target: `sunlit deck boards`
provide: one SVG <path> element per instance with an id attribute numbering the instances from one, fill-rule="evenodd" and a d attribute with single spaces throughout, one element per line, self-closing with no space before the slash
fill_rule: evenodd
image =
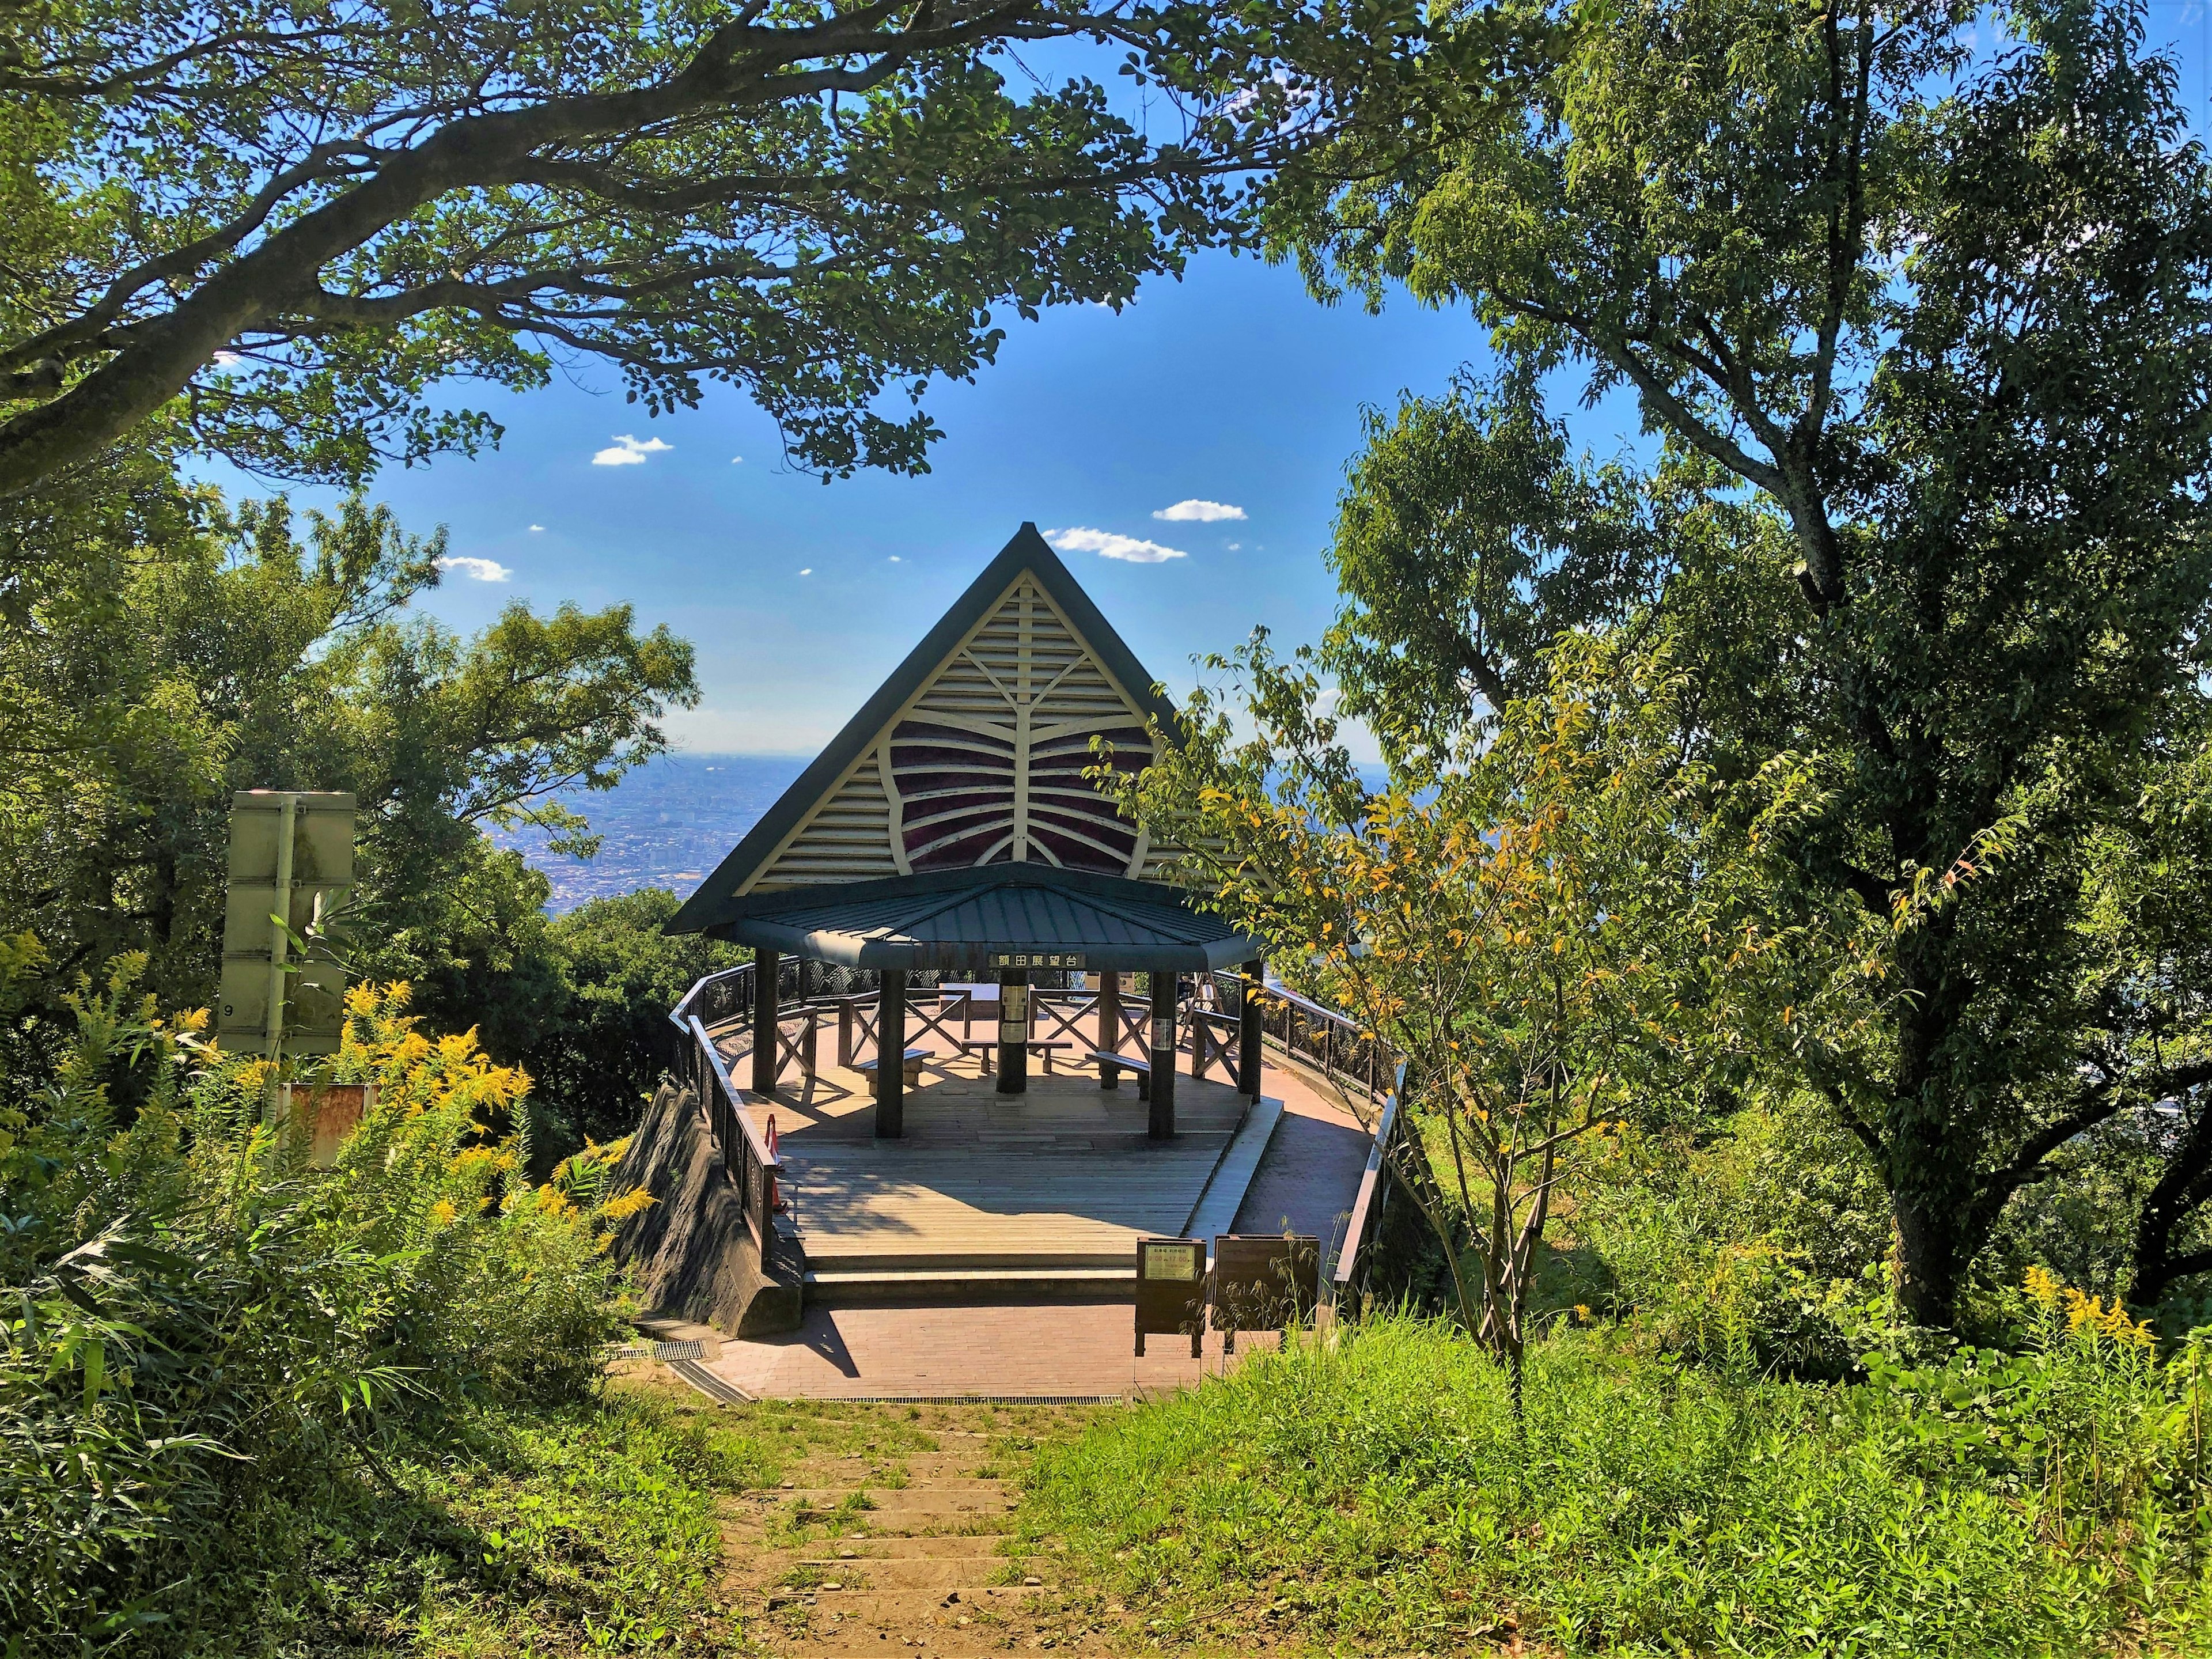
<path id="1" fill-rule="evenodd" d="M 1147 1139 L 1146 1108 L 1127 1076 L 1118 1091 L 1102 1091 L 1092 1070 L 1030 1076 L 1026 1095 L 1000 1096 L 974 1060 L 939 1055 L 926 1063 L 921 1085 L 907 1092 L 902 1139 L 875 1139 L 869 1079 L 830 1066 L 811 1081 L 788 1078 L 770 1103 L 749 1094 L 749 1110 L 775 1118 L 784 1170 L 782 1188 L 818 1284 L 846 1273 L 1131 1273 L 1137 1238 L 1182 1232 L 1243 1116 L 1245 1101 L 1225 1082 L 1178 1079 L 1178 1135 L 1166 1142 Z"/>

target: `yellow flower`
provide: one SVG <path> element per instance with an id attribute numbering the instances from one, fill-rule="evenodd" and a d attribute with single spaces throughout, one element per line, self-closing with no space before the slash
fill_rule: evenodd
<path id="1" fill-rule="evenodd" d="M 430 1213 L 433 1223 L 441 1227 L 452 1224 L 457 1218 L 457 1209 L 450 1200 L 441 1200 L 432 1206 Z"/>
<path id="2" fill-rule="evenodd" d="M 605 1204 L 600 1208 L 600 1214 L 608 1220 L 618 1222 L 647 1208 L 658 1201 L 641 1185 Z"/>
<path id="3" fill-rule="evenodd" d="M 2053 1274 L 2039 1266 L 2029 1266 L 2025 1273 L 2025 1289 L 2030 1297 L 2046 1310 L 2055 1308 L 2059 1299 L 2061 1287 Z"/>
<path id="4" fill-rule="evenodd" d="M 1578 1322 L 1588 1323 L 1591 1317 L 1591 1310 L 1585 1304 L 1576 1304 L 1573 1310 Z"/>

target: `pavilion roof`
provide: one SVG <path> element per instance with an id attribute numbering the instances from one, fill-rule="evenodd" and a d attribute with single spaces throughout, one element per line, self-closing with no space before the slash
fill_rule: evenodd
<path id="1" fill-rule="evenodd" d="M 1171 729 L 1175 713 L 1152 678 L 1033 525 L 1025 523 L 871 698 L 682 906 L 668 931 L 744 938 L 726 927 L 770 894 L 806 894 L 809 902 L 842 902 L 837 890 L 980 868 L 1031 867 L 1149 881 L 1156 902 L 1180 908 L 1179 890 L 1162 884 L 1173 854 L 1124 817 L 1090 775 L 1102 739 L 1125 775 L 1153 759 L 1153 729 Z"/>
<path id="2" fill-rule="evenodd" d="M 1196 971 L 1229 967 L 1262 956 L 1263 947 L 1222 918 L 1194 910 L 1179 890 L 1162 884 L 1033 864 L 1005 863 L 872 881 L 761 892 L 727 902 L 724 916 L 708 930 L 714 936 L 853 968 L 981 970 L 1001 967 Z"/>

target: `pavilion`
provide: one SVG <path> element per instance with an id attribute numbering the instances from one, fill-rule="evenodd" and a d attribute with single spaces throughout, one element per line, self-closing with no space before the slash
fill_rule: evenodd
<path id="1" fill-rule="evenodd" d="M 872 1037 L 877 1055 L 908 1056 L 909 975 L 925 969 L 995 981 L 996 1047 L 969 1043 L 1001 1097 L 1029 1091 L 1031 1058 L 1072 1044 L 1038 1036 L 1028 984 L 1033 969 L 1096 975 L 1097 1039 L 1087 1056 L 1109 1089 L 1122 1068 L 1148 1073 L 1148 1136 L 1175 1137 L 1180 988 L 1186 978 L 1242 966 L 1247 988 L 1261 983 L 1261 946 L 1159 877 L 1172 850 L 1156 846 L 1085 777 L 1103 738 L 1118 769 L 1142 769 L 1175 713 L 1152 678 L 1031 523 L 1025 524 L 878 691 L 685 902 L 668 927 L 751 945 L 756 953 L 750 1086 L 770 1097 L 787 1046 L 778 1042 L 780 965 L 782 956 L 878 975 Z M 1241 998 L 1234 1042 L 1212 1040 L 1246 1097 L 1258 1100 L 1262 1068 L 1256 997 Z M 889 1141 L 904 1135 L 910 1064 L 872 1064 L 873 1136 Z M 1141 1053 L 1123 1057 L 1122 976 L 1134 969 L 1150 978 Z M 1194 1032 L 1195 1073 L 1203 1077 L 1210 1038 Z"/>

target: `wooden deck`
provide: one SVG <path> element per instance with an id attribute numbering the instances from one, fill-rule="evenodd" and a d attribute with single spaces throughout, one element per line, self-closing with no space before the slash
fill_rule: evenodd
<path id="1" fill-rule="evenodd" d="M 1020 1290 L 1124 1296 L 1133 1281 L 1135 1240 L 1184 1231 L 1245 1116 L 1245 1100 L 1224 1081 L 1176 1079 L 1177 1136 L 1163 1143 L 1146 1138 L 1146 1107 L 1127 1074 L 1117 1091 L 1102 1090 L 1093 1070 L 1031 1075 L 1026 1095 L 1000 1096 L 975 1058 L 946 1054 L 939 1044 L 904 1099 L 904 1137 L 881 1142 L 872 1136 L 872 1080 L 866 1075 L 826 1065 L 811 1079 L 788 1076 L 771 1098 L 746 1091 L 747 1108 L 763 1127 L 773 1115 L 784 1170 L 782 1190 L 806 1251 L 810 1299 Z M 1231 1214 L 1254 1160 L 1240 1158 L 1224 1174 L 1239 1182 L 1240 1192 L 1208 1197 L 1209 1214 L 1226 1198 Z"/>

